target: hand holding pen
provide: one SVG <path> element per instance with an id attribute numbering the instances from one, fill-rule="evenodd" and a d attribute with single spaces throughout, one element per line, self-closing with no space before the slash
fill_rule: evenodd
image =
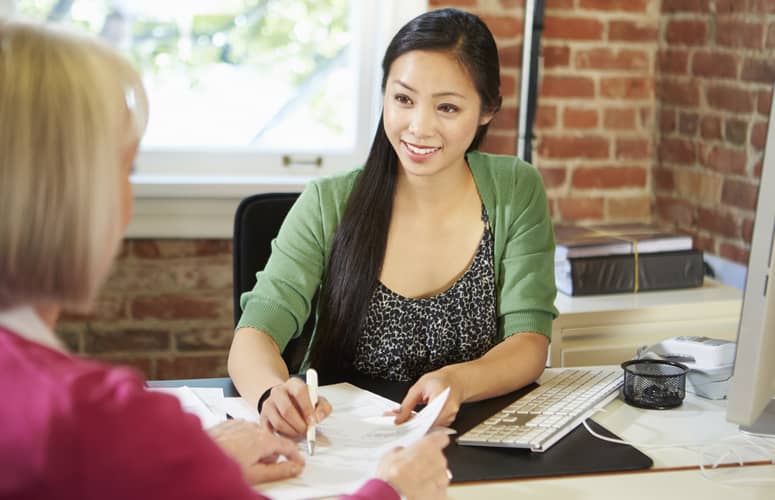
<path id="1" fill-rule="evenodd" d="M 261 418 L 262 424 L 268 424 L 269 428 L 285 436 L 292 438 L 298 438 L 305 437 L 309 426 L 310 417 L 314 423 L 320 423 L 331 413 L 332 408 L 329 402 L 323 397 L 317 397 L 317 406 L 311 401 L 308 387 L 304 380 L 297 377 L 292 377 L 284 382 L 270 388 L 268 396 L 263 403 L 261 411 Z"/>

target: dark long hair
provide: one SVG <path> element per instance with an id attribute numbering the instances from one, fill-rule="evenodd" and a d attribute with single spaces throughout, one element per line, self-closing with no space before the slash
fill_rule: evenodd
<path id="1" fill-rule="evenodd" d="M 370 300 L 380 275 L 384 257 L 398 171 L 398 158 L 389 141 L 381 117 L 364 169 L 356 181 L 336 232 L 320 295 L 321 304 L 317 328 L 310 355 L 310 364 L 332 380 L 351 372 L 356 348 Z M 499 63 L 496 43 L 486 25 L 476 15 L 450 8 L 427 12 L 413 19 L 401 28 L 387 47 L 382 63 L 383 76 L 381 86 L 383 93 L 392 63 L 403 54 L 416 50 L 446 52 L 455 56 L 468 73 L 480 97 L 483 113 L 496 113 L 501 104 Z M 486 134 L 488 124 L 480 125 L 467 151 L 476 150 Z"/>

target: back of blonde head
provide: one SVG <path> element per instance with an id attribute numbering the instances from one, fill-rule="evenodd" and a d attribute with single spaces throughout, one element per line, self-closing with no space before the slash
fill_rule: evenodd
<path id="1" fill-rule="evenodd" d="M 96 40 L 42 26 L 13 22 L 0 22 L 0 310 L 19 304 L 57 304 L 73 310 L 86 311 L 92 302 L 120 239 L 119 205 L 123 155 L 139 141 L 146 124 L 147 100 L 138 76 L 122 57 Z"/>

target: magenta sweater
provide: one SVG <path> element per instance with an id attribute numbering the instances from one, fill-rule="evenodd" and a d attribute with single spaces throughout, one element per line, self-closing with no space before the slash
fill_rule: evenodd
<path id="1" fill-rule="evenodd" d="M 23 338 L 0 327 L 0 445 L 0 499 L 147 499 L 251 499 L 264 498 L 243 481 L 239 466 L 210 439 L 195 416 L 183 412 L 175 398 L 164 394 L 146 391 L 140 376 L 131 369 L 115 367 L 59 352 Z M 398 499 L 396 492 L 383 481 L 370 480 L 349 499 Z"/>

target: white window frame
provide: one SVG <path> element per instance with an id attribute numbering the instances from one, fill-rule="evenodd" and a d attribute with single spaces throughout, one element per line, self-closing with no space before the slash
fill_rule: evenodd
<path id="1" fill-rule="evenodd" d="M 310 179 L 354 167 L 365 161 L 381 107 L 380 65 L 385 47 L 394 34 L 406 21 L 427 10 L 427 0 L 355 0 L 354 20 L 365 33 L 374 35 L 359 37 L 354 46 L 360 67 L 357 95 L 357 123 L 368 125 L 356 127 L 358 135 L 354 155 L 322 151 L 310 154 L 287 151 L 263 151 L 259 153 L 170 151 L 141 151 L 138 156 L 138 172 L 132 178 L 135 195 L 135 210 L 126 234 L 128 238 L 228 238 L 232 237 L 234 212 L 241 199 L 252 194 L 266 192 L 300 192 Z M 323 158 L 321 167 L 310 163 L 319 156 Z M 255 174 L 256 162 L 262 162 L 261 174 Z M 290 164 L 284 165 L 283 156 L 291 158 Z"/>

